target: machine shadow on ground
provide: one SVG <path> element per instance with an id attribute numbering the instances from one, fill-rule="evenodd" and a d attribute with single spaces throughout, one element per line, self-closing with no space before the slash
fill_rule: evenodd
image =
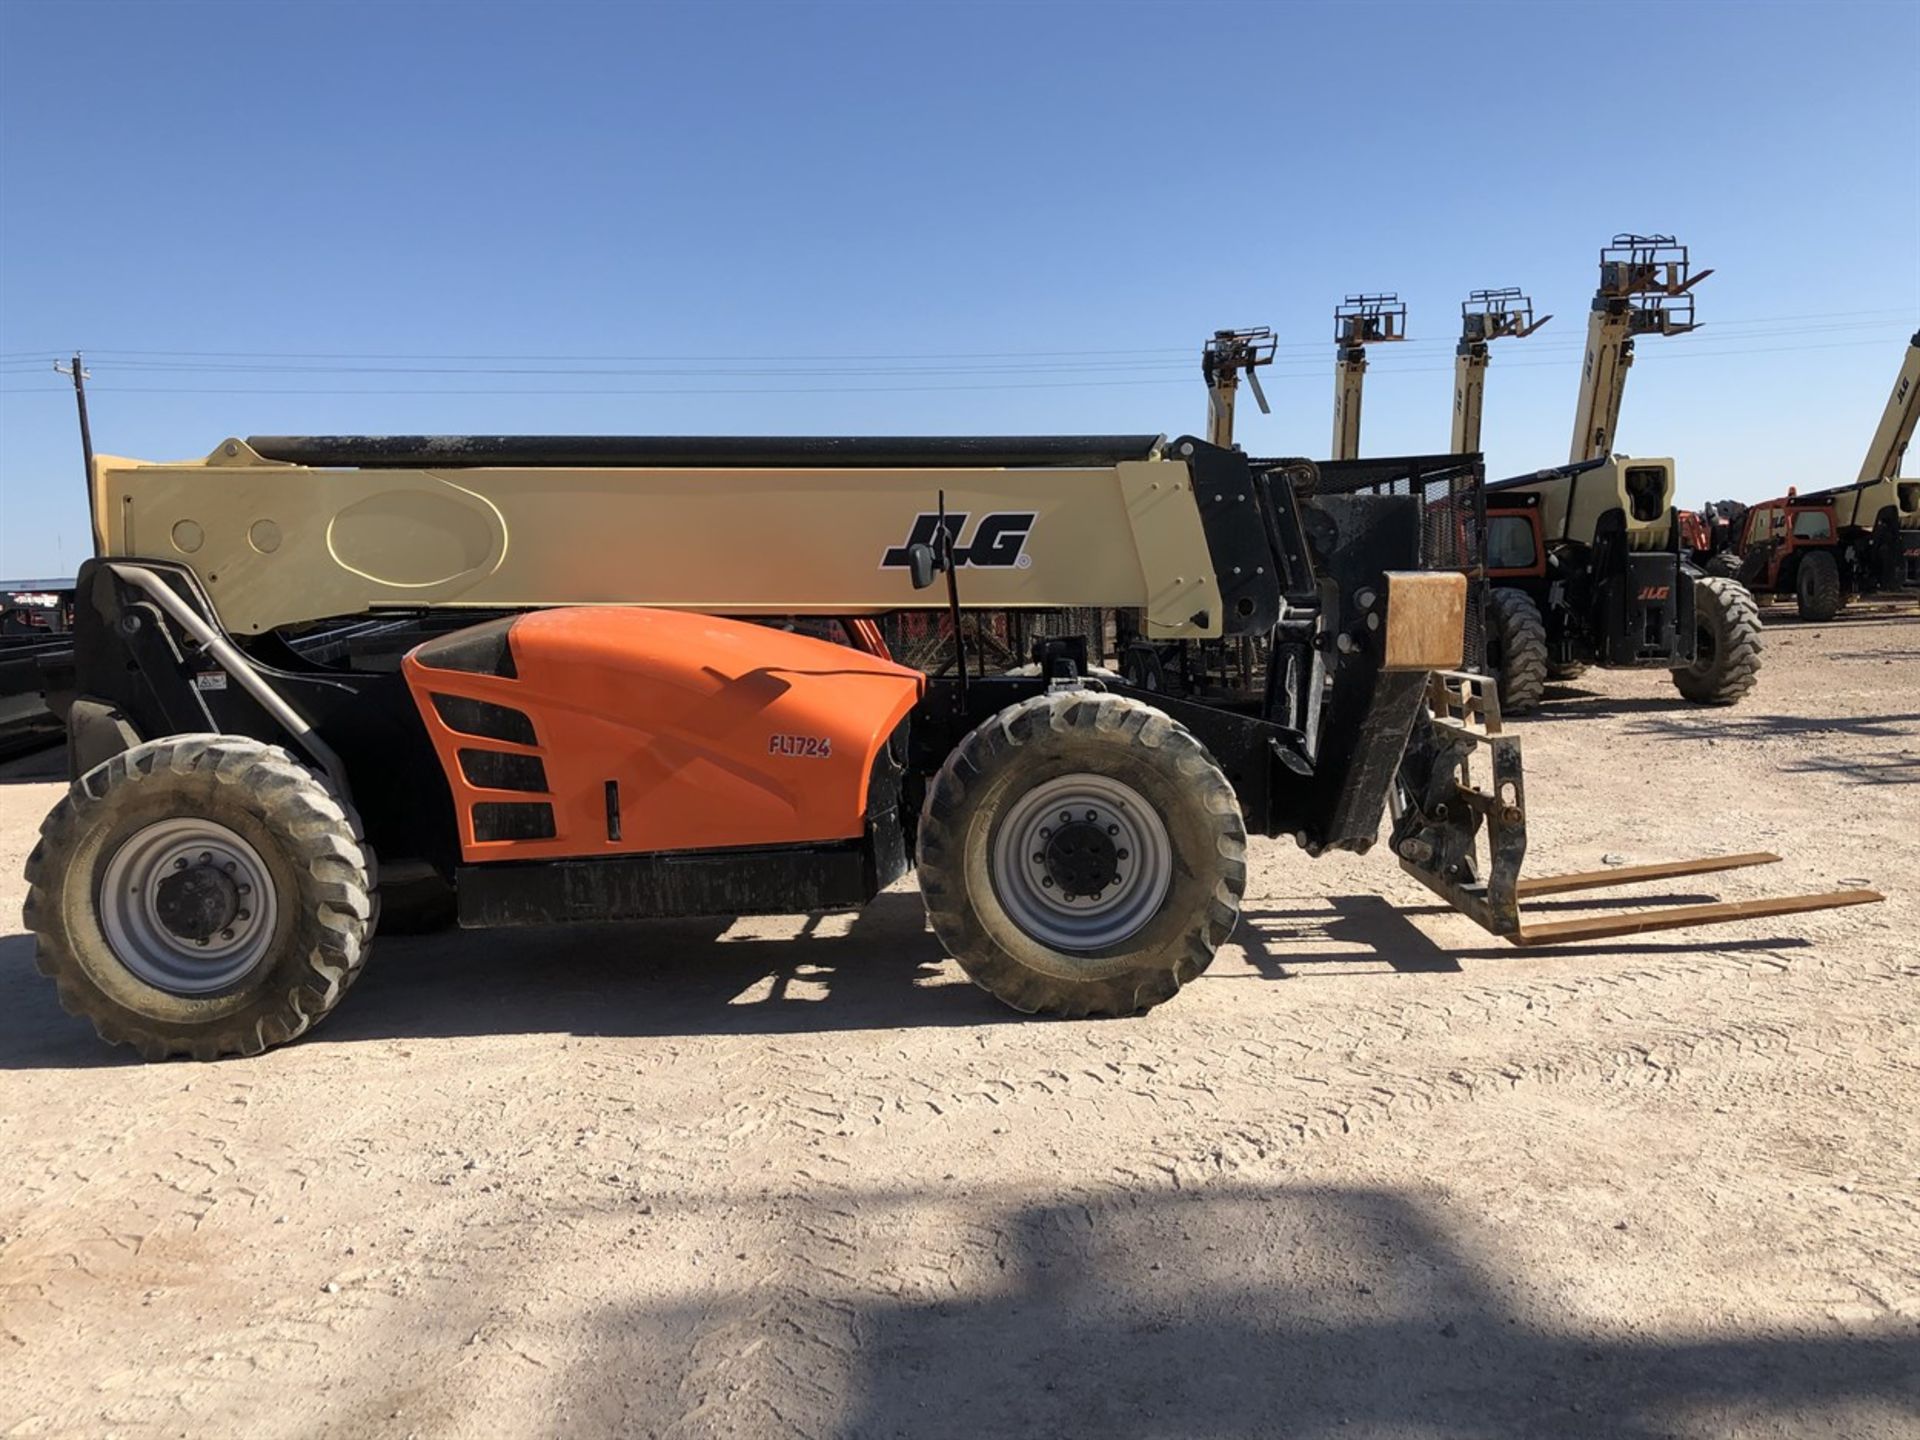
<path id="1" fill-rule="evenodd" d="M 1880 600 L 1871 597 L 1848 607 L 1826 621 L 1802 619 L 1792 606 L 1760 606 L 1760 616 L 1763 630 L 1820 630 L 1830 627 L 1900 626 L 1920 618 L 1920 610 L 1911 603 L 1898 600 Z"/>
<path id="2" fill-rule="evenodd" d="M 1863 758 L 1833 756 L 1808 758 L 1787 763 L 1783 768 L 1793 772 L 1831 775 L 1847 783 L 1868 786 L 1920 784 L 1920 754 L 1914 758 L 1896 757 Z"/>
<path id="3" fill-rule="evenodd" d="M 0 785 L 17 784 L 65 783 L 68 779 L 67 751 L 63 743 L 27 749 L 14 754 L 0 754 Z"/>
<path id="4" fill-rule="evenodd" d="M 862 912 L 771 921 L 693 920 L 612 926 L 546 927 L 380 938 L 349 998 L 302 1045 L 544 1032 L 641 1038 L 691 1035 L 810 1034 L 877 1029 L 1060 1023 L 1020 1015 L 962 979 L 927 926 L 919 894 L 902 888 L 884 893 Z M 1224 963 L 1201 981 L 1460 972 L 1464 960 L 1514 959 L 1531 953 L 1495 941 L 1469 948 L 1441 946 L 1414 924 L 1414 917 L 1451 915 L 1444 905 L 1398 908 L 1376 894 L 1248 902 L 1231 943 L 1241 948 L 1254 974 L 1238 976 Z M 129 1051 L 100 1043 L 87 1023 L 64 1015 L 52 987 L 35 970 L 30 936 L 0 936 L 0 1070 L 138 1063 Z M 1691 939 L 1554 946 L 1552 955 L 1608 962 L 1631 956 L 1794 949 L 1807 945 L 1799 939 Z M 1655 894 L 1532 903 L 1533 910 L 1626 908 L 1711 899 L 1704 895 Z"/>
<path id="5" fill-rule="evenodd" d="M 1673 1334 L 1635 1314 L 1632 1294 L 1572 1298 L 1552 1274 L 1528 1274 L 1491 1226 L 1450 1212 L 1442 1191 L 1213 1184 L 1204 1189 L 1097 1192 L 1027 1201 L 970 1194 L 953 1274 L 938 1256 L 919 1256 L 884 1288 L 847 1283 L 845 1252 L 820 1234 L 862 1251 L 890 1235 L 950 1232 L 958 1201 L 935 1193 L 845 1193 L 784 1197 L 768 1221 L 793 1233 L 774 1280 L 685 1305 L 624 1309 L 605 1318 L 578 1387 L 639 1414 L 696 1404 L 737 1434 L 772 1428 L 845 1437 L 1040 1435 L 1058 1437 L 1453 1435 L 1601 1436 L 1640 1440 L 1686 1432 L 1893 1435 L 1912 1422 L 1920 1396 L 1920 1336 L 1904 1330 L 1751 1333 L 1729 1327 Z M 1536 1267 L 1603 1250 L 1630 1293 L 1636 1268 L 1664 1263 L 1623 1197 L 1622 1217 L 1569 1214 L 1559 1256 L 1535 1258 Z M 623 1351 L 657 1345 L 689 1359 L 677 1394 L 619 1393 Z"/>
<path id="6" fill-rule="evenodd" d="M 917 891 L 885 892 L 861 912 L 760 922 L 722 919 L 445 932 L 417 937 L 378 937 L 362 975 L 336 1012 L 299 1044 L 545 1032 L 645 1037 L 693 1034 L 794 1034 L 896 1027 L 969 1026 L 1031 1022 L 958 977 L 930 929 Z M 87 1023 L 63 1015 L 52 986 L 34 971 L 32 937 L 16 934 L 0 938 L 0 1069 L 111 1063 L 132 1053 L 101 1044 Z"/>
<path id="7" fill-rule="evenodd" d="M 1746 713 L 1733 709 L 1716 715 L 1710 727 L 1715 738 L 1750 740 L 1827 734 L 1868 738 L 1920 741 L 1920 712 L 1842 717 L 1812 717 Z M 1699 738 L 1699 726 L 1678 732 L 1648 721 L 1634 721 L 1628 728 L 1633 737 L 1684 740 Z"/>
<path id="8" fill-rule="evenodd" d="M 1523 715 L 1502 717 L 1506 726 L 1524 736 L 1527 726 L 1544 722 L 1608 719 L 1621 715 L 1647 715 L 1666 716 L 1678 713 L 1699 713 L 1703 708 L 1675 692 L 1670 696 L 1648 697 L 1625 696 L 1569 682 L 1550 682 L 1544 689 L 1540 707 Z"/>
<path id="9" fill-rule="evenodd" d="M 1330 896 L 1323 904 L 1301 896 L 1297 908 L 1272 908 L 1272 901 L 1248 901 L 1234 936 L 1254 970 L 1265 979 L 1291 979 L 1333 975 L 1458 973 L 1466 960 L 1514 960 L 1529 956 L 1618 960 L 1622 957 L 1774 951 L 1806 948 L 1809 942 L 1792 937 L 1715 939 L 1692 932 L 1674 939 L 1616 940 L 1528 949 L 1491 939 L 1483 946 L 1461 947 L 1440 945 L 1414 922 L 1415 918 L 1453 915 L 1446 906 L 1397 906 L 1375 894 Z M 1555 912 L 1625 910 L 1710 902 L 1720 897 L 1708 894 L 1638 893 L 1632 895 L 1527 901 L 1524 912 L 1537 917 Z"/>
<path id="10" fill-rule="evenodd" d="M 1797 755 L 1780 763 L 1789 772 L 1830 775 L 1847 783 L 1859 785 L 1920 784 L 1920 713 L 1911 712 L 1864 716 L 1814 718 L 1729 712 L 1707 723 L 1678 728 L 1646 718 L 1629 722 L 1628 733 L 1635 740 L 1655 740 L 1668 743 L 1720 739 L 1736 743 L 1827 736 L 1843 739 L 1899 742 L 1900 751 L 1890 754 L 1840 753 Z"/>

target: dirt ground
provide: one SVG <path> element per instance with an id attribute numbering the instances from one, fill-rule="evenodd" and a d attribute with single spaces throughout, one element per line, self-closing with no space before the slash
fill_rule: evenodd
<path id="1" fill-rule="evenodd" d="M 63 773 L 57 751 L 0 771 L 0 1436 L 158 1436 L 1907 1436 L 1920 1424 L 1920 617 L 1773 627 L 1760 688 L 1731 712 L 1686 706 L 1663 675 L 1588 675 L 1522 724 L 1536 872 L 1770 848 L 1787 861 L 1648 894 L 1729 898 L 1871 882 L 1886 905 L 1532 954 L 1509 950 L 1432 904 L 1382 856 L 1316 861 L 1260 841 L 1240 930 L 1206 977 L 1142 1020 L 1040 1023 L 1001 1010 L 945 961 L 905 887 L 854 917 L 382 939 L 349 1001 L 309 1039 L 252 1061 L 142 1066 L 60 1011 L 19 930 L 20 865 Z"/>

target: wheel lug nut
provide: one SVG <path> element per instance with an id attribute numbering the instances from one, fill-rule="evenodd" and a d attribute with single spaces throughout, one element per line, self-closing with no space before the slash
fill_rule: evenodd
<path id="1" fill-rule="evenodd" d="M 212 858 L 210 852 L 202 852 L 199 857 L 200 863 L 205 864 L 210 863 Z"/>
<path id="2" fill-rule="evenodd" d="M 1085 818 L 1088 822 L 1092 822 L 1096 820 L 1097 814 L 1096 810 L 1089 809 L 1086 813 Z"/>
<path id="3" fill-rule="evenodd" d="M 237 913 L 236 920 L 243 922 L 248 921 L 251 917 L 251 912 L 243 909 Z"/>
<path id="4" fill-rule="evenodd" d="M 1043 877 L 1041 882 L 1044 888 L 1052 888 L 1054 883 L 1052 877 Z"/>
<path id="5" fill-rule="evenodd" d="M 250 885 L 242 883 L 237 886 L 237 890 L 239 894 L 244 895 L 249 894 L 251 889 Z"/>
<path id="6" fill-rule="evenodd" d="M 231 874 L 237 870 L 236 862 L 229 860 L 223 864 L 223 869 L 226 873 Z"/>
<path id="7" fill-rule="evenodd" d="M 221 931 L 221 938 L 224 940 L 232 940 L 234 936 L 234 931 L 230 928 Z"/>
<path id="8" fill-rule="evenodd" d="M 173 864 L 173 868 L 177 870 L 186 869 L 188 862 L 183 856 L 182 858 L 176 858 Z"/>
<path id="9" fill-rule="evenodd" d="M 1044 863 L 1044 854 L 1041 852 L 1035 852 L 1031 858 L 1033 863 L 1038 864 Z"/>
<path id="10" fill-rule="evenodd" d="M 1091 901 L 1098 902 L 1102 899 L 1103 892 L 1099 891 L 1095 891 L 1090 897 Z"/>
<path id="11" fill-rule="evenodd" d="M 197 941 L 198 946 L 204 948 L 208 946 L 210 942 L 207 938 L 202 938 Z"/>
<path id="12" fill-rule="evenodd" d="M 1061 815 L 1061 819 L 1063 823 L 1071 823 L 1071 812 L 1062 810 Z"/>
<path id="13" fill-rule="evenodd" d="M 1106 833 L 1110 836 L 1118 834 L 1118 826 L 1115 824 L 1109 824 L 1106 828 Z"/>
<path id="14" fill-rule="evenodd" d="M 1050 828 L 1043 827 L 1040 832 L 1041 838 L 1044 839 L 1050 838 L 1053 832 Z"/>
<path id="15" fill-rule="evenodd" d="M 1116 859 L 1124 861 L 1130 858 L 1128 850 L 1124 849 L 1120 849 L 1116 851 Z"/>

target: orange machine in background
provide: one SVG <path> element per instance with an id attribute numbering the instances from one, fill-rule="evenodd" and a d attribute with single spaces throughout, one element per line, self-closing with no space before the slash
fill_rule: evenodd
<path id="1" fill-rule="evenodd" d="M 678 611 L 615 607 L 552 609 L 490 622 L 421 645 L 404 657 L 404 674 L 452 789 L 464 860 L 542 859 L 819 842 L 862 836 L 872 767 L 925 688 L 925 676 L 867 651 L 740 621 Z"/>

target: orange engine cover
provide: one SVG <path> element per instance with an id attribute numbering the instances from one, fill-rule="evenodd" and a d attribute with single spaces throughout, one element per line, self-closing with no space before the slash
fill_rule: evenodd
<path id="1" fill-rule="evenodd" d="M 468 861 L 575 857 L 850 839 L 864 834 L 869 777 L 877 755 L 925 689 L 922 674 L 853 648 L 759 625 L 696 614 L 639 608 L 571 608 L 539 611 L 481 625 L 421 645 L 404 657 L 404 674 L 452 788 L 463 855 Z"/>

